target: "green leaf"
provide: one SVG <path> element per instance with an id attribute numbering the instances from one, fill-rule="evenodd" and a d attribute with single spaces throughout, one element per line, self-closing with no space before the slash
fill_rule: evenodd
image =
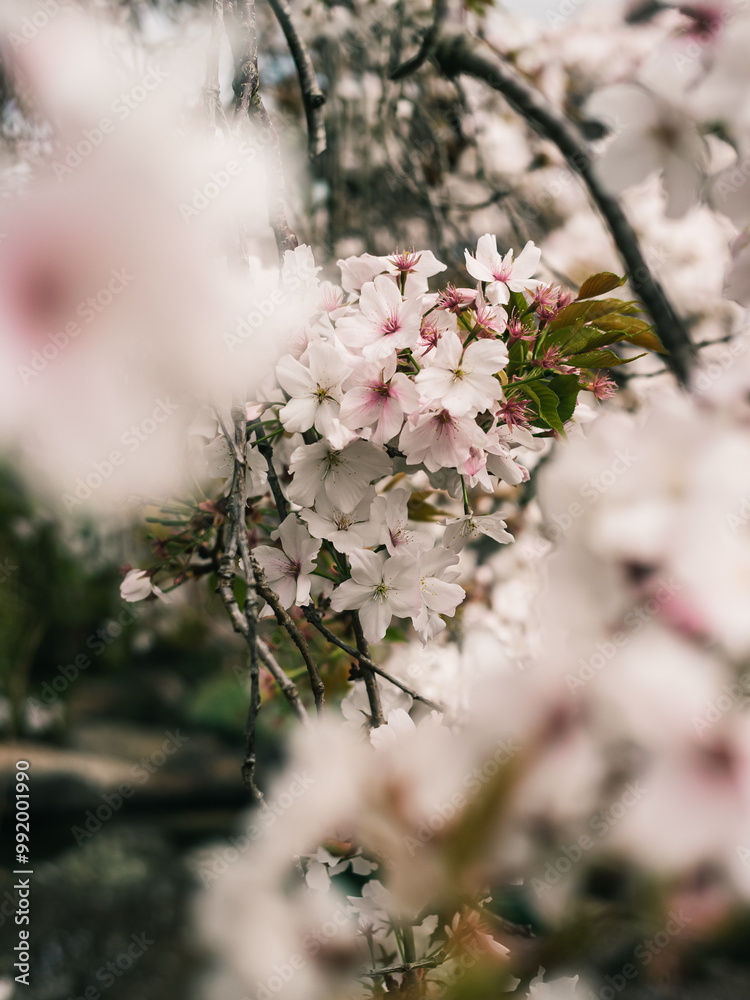
<path id="1" fill-rule="evenodd" d="M 627 279 L 625 276 L 621 277 L 611 272 L 604 271 L 591 276 L 585 280 L 581 286 L 577 296 L 577 301 L 589 299 L 612 290 L 623 285 Z"/>
<path id="2" fill-rule="evenodd" d="M 568 359 L 571 363 L 581 368 L 611 368 L 629 363 L 646 355 L 642 354 L 628 358 L 621 358 L 613 352 L 608 350 L 595 350 L 584 353 L 573 355 Z"/>
<path id="3" fill-rule="evenodd" d="M 572 374 L 554 376 L 549 382 L 549 386 L 559 399 L 557 410 L 559 419 L 563 423 L 571 418 L 576 406 L 577 398 L 581 388 L 577 375 Z"/>
<path id="4" fill-rule="evenodd" d="M 667 354 L 669 353 L 653 330 L 650 329 L 639 333 L 629 334 L 623 338 L 624 341 L 660 354 Z"/>
<path id="5" fill-rule="evenodd" d="M 539 416 L 546 424 L 564 435 L 564 429 L 558 413 L 558 408 L 560 401 L 556 393 L 543 382 L 539 381 L 522 386 L 523 393 L 536 403 Z"/>
<path id="6" fill-rule="evenodd" d="M 583 322 L 591 322 L 601 317 L 609 314 L 632 315 L 638 311 L 638 304 L 634 302 L 628 302 L 623 300 L 611 298 L 591 301 L 574 301 L 559 312 L 549 325 L 550 330 L 556 330 L 563 327 L 572 325 L 579 320 Z"/>
<path id="7" fill-rule="evenodd" d="M 412 493 L 408 503 L 408 515 L 411 520 L 425 522 L 432 522 L 437 520 L 446 516 L 446 511 L 442 510 L 427 502 L 426 498 L 432 495 L 434 491 L 416 491 Z"/>

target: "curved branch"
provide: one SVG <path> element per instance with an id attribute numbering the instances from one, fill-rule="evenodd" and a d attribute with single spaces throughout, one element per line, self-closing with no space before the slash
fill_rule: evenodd
<path id="1" fill-rule="evenodd" d="M 494 55 L 477 51 L 478 42 L 461 31 L 443 35 L 437 40 L 432 57 L 443 74 L 450 78 L 462 74 L 481 80 L 504 97 L 511 107 L 529 123 L 541 136 L 553 142 L 564 156 L 571 169 L 582 178 L 592 199 L 606 222 L 625 265 L 634 291 L 638 294 L 652 317 L 655 329 L 669 353 L 668 363 L 680 382 L 686 385 L 695 354 L 686 325 L 673 308 L 658 280 L 653 276 L 643 256 L 637 236 L 618 201 L 603 188 L 594 170 L 592 155 L 577 138 L 564 120 L 558 119 L 522 81 Z"/>
<path id="2" fill-rule="evenodd" d="M 309 155 L 311 159 L 323 153 L 327 147 L 324 116 L 321 109 L 326 100 L 325 96 L 319 86 L 313 62 L 306 45 L 294 25 L 290 8 L 286 0 L 269 0 L 270 5 L 283 32 L 296 66 L 307 120 L 308 142 Z"/>
<path id="3" fill-rule="evenodd" d="M 330 642 L 346 652 L 362 666 L 366 667 L 409 695 L 415 700 L 439 712 L 446 712 L 445 707 L 423 696 L 387 672 L 366 655 L 342 640 L 323 623 L 317 609 L 312 605 L 306 605 L 302 610 L 307 620 Z"/>
<path id="4" fill-rule="evenodd" d="M 419 50 L 414 56 L 404 62 L 389 74 L 389 78 L 393 81 L 398 81 L 411 74 L 423 65 L 433 54 L 436 48 L 442 24 L 447 18 L 449 6 L 448 0 L 434 0 L 433 21 L 425 33 Z"/>

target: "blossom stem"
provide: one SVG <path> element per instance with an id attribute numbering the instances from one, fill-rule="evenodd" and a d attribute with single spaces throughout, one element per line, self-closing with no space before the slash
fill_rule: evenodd
<path id="1" fill-rule="evenodd" d="M 409 695 L 414 699 L 439 712 L 444 712 L 445 708 L 438 703 L 428 699 L 385 671 L 369 658 L 333 633 L 322 621 L 318 610 L 314 605 L 310 604 L 301 609 L 306 619 L 330 642 L 340 648 L 362 664 L 366 665 L 374 672 Z"/>
<path id="2" fill-rule="evenodd" d="M 464 477 L 465 476 L 461 476 L 462 491 L 464 514 L 468 515 L 471 514 L 471 509 L 469 503 L 466 485 Z"/>

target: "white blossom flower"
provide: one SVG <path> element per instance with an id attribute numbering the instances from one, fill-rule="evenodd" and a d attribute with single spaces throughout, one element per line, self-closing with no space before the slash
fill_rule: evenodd
<path id="1" fill-rule="evenodd" d="M 162 592 L 160 588 L 154 585 L 148 571 L 136 568 L 132 568 L 125 576 L 120 586 L 120 596 L 125 602 L 134 603 L 145 599 L 153 594 L 167 602 L 170 598 Z"/>
<path id="2" fill-rule="evenodd" d="M 424 294 L 428 289 L 428 278 L 446 270 L 447 266 L 436 258 L 432 251 L 427 250 L 417 251 L 411 250 L 394 253 L 386 258 L 387 272 L 397 277 L 406 276 L 405 287 L 405 294 L 410 295 Z"/>
<path id="3" fill-rule="evenodd" d="M 422 555 L 419 560 L 419 571 L 422 601 L 422 607 L 419 614 L 414 620 L 414 625 L 423 643 L 432 638 L 445 628 L 445 623 L 440 615 L 453 616 L 458 605 L 462 603 L 466 596 L 464 589 L 455 582 L 459 576 L 458 562 L 459 558 L 457 554 L 442 547 L 437 547 Z"/>
<path id="4" fill-rule="evenodd" d="M 494 377 L 508 362 L 507 348 L 502 341 L 491 339 L 476 340 L 465 347 L 456 334 L 447 334 L 440 339 L 434 352 L 429 355 L 428 365 L 417 374 L 415 382 L 425 399 L 438 402 L 454 416 L 474 415 L 490 407 L 503 396 L 499 380 Z"/>
<path id="5" fill-rule="evenodd" d="M 366 253 L 361 255 L 337 260 L 337 266 L 341 269 L 343 290 L 350 293 L 359 292 L 365 284 L 372 281 L 375 276 L 383 274 L 387 267 L 387 258 Z"/>
<path id="6" fill-rule="evenodd" d="M 310 575 L 322 543 L 318 540 L 313 540 L 305 527 L 294 514 L 290 514 L 282 523 L 277 532 L 282 545 L 282 550 L 266 545 L 255 546 L 254 554 L 265 571 L 269 584 L 278 596 L 283 607 L 288 608 L 294 605 L 302 606 L 309 601 L 312 581 Z"/>
<path id="7" fill-rule="evenodd" d="M 667 201 L 667 216 L 676 218 L 684 214 L 696 200 L 702 182 L 707 161 L 706 148 L 691 117 L 681 108 L 653 92 L 633 84 L 624 84 L 599 90 L 589 101 L 586 108 L 595 116 L 615 115 L 622 126 L 620 133 L 613 138 L 596 163 L 596 168 L 609 190 L 616 194 L 645 179 L 654 171 L 662 173 Z"/>
<path id="8" fill-rule="evenodd" d="M 431 547 L 433 543 L 432 537 L 423 532 L 412 531 L 408 527 L 408 504 L 411 494 L 407 489 L 395 489 L 376 497 L 372 502 L 370 513 L 371 522 L 377 528 L 389 554 L 394 555 L 400 550 L 418 552 Z"/>
<path id="9" fill-rule="evenodd" d="M 337 334 L 345 345 L 351 349 L 360 351 L 366 360 L 383 361 L 396 351 L 415 347 L 419 337 L 421 318 L 421 302 L 415 297 L 404 299 L 394 281 L 386 275 L 379 275 L 371 282 L 366 283 L 362 289 L 360 299 L 360 311 L 356 315 L 344 317 L 336 324 Z"/>
<path id="10" fill-rule="evenodd" d="M 292 432 L 303 432 L 314 427 L 331 442 L 333 447 L 342 448 L 351 441 L 352 435 L 341 423 L 339 419 L 342 383 L 352 370 L 342 359 L 341 354 L 333 344 L 320 340 L 310 344 L 307 349 L 307 366 L 288 354 L 278 362 L 276 369 L 278 381 L 291 398 L 278 414 L 285 430 Z"/>
<path id="11" fill-rule="evenodd" d="M 470 542 L 476 540 L 484 535 L 500 543 L 513 542 L 513 536 L 506 530 L 507 526 L 500 513 L 480 516 L 472 514 L 467 514 L 458 518 L 445 520 L 444 546 L 454 552 L 459 552 Z"/>
<path id="12" fill-rule="evenodd" d="M 478 239 L 476 256 L 472 256 L 468 250 L 465 251 L 466 267 L 470 274 L 479 281 L 487 283 L 486 295 L 492 305 L 504 305 L 509 302 L 511 292 L 533 291 L 541 283 L 531 277 L 540 263 L 541 251 L 530 240 L 515 260 L 512 248 L 503 256 L 498 253 L 495 235 L 486 234 Z"/>
<path id="13" fill-rule="evenodd" d="M 287 490 L 288 499 L 305 507 L 313 507 L 319 494 L 324 492 L 332 506 L 339 510 L 350 511 L 357 505 L 367 492 L 370 483 L 387 475 L 392 471 L 392 464 L 386 453 L 369 442 L 357 441 L 340 450 L 333 449 L 327 441 L 323 440 L 310 445 L 302 445 L 292 453 L 288 467 L 294 479 Z"/>
<path id="14" fill-rule="evenodd" d="M 484 433 L 472 418 L 451 415 L 448 410 L 443 408 L 412 414 L 405 424 L 399 439 L 399 449 L 405 454 L 408 465 L 418 465 L 423 463 L 431 473 L 447 468 L 456 468 L 468 459 L 472 447 L 483 444 Z"/>
<path id="15" fill-rule="evenodd" d="M 349 553 L 352 577 L 338 586 L 331 596 L 331 607 L 336 611 L 359 609 L 364 635 L 369 642 L 378 642 L 383 638 L 393 616 L 409 617 L 418 615 L 420 604 L 420 588 L 416 561 L 410 556 L 404 553 L 389 558 L 385 553 L 366 551 Z"/>
<path id="16" fill-rule="evenodd" d="M 346 383 L 347 388 L 342 400 L 340 419 L 345 426 L 355 430 L 376 425 L 369 440 L 377 444 L 385 444 L 398 434 L 403 424 L 405 415 L 414 411 L 419 405 L 419 394 L 413 383 L 406 374 L 396 372 L 397 356 L 393 354 L 381 363 L 361 363 Z"/>
<path id="17" fill-rule="evenodd" d="M 375 494 L 375 490 L 371 488 L 357 505 L 349 511 L 343 511 L 332 504 L 325 493 L 318 494 L 314 510 L 306 508 L 299 512 L 299 516 L 305 521 L 312 537 L 329 540 L 339 552 L 345 553 L 381 544 L 384 534 L 382 526 L 370 519 L 370 507 Z"/>

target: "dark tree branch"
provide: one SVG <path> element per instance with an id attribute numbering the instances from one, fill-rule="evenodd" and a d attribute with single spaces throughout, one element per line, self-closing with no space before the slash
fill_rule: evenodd
<path id="1" fill-rule="evenodd" d="M 389 75 L 391 80 L 398 81 L 413 73 L 425 63 L 434 54 L 442 26 L 447 17 L 449 5 L 447 0 L 434 0 L 433 15 L 433 21 L 425 33 L 418 52 L 412 57 L 393 70 Z"/>
<path id="2" fill-rule="evenodd" d="M 520 115 L 543 137 L 553 142 L 561 152 L 570 166 L 584 181 L 591 197 L 607 224 L 626 267 L 632 285 L 651 315 L 656 331 L 669 352 L 668 363 L 681 383 L 686 385 L 694 359 L 694 349 L 686 326 L 669 301 L 661 285 L 652 274 L 643 256 L 637 236 L 616 198 L 605 190 L 597 177 L 592 156 L 564 120 L 558 119 L 511 69 L 505 66 L 489 49 L 484 53 L 478 50 L 480 43 L 463 32 L 441 34 L 433 46 L 432 57 L 443 74 L 449 78 L 464 74 L 481 80 L 504 97 L 515 111 Z"/>
<path id="3" fill-rule="evenodd" d="M 284 520 L 288 513 L 288 506 L 282 491 L 273 462 L 273 449 L 267 440 L 256 444 L 257 449 L 266 461 L 268 472 L 268 483 L 271 490 L 280 520 Z M 263 428 L 259 418 L 249 426 L 250 433 L 254 432 L 257 440 L 263 436 Z"/>
<path id="4" fill-rule="evenodd" d="M 256 641 L 259 655 L 261 660 L 272 676 L 285 696 L 293 713 L 303 725 L 309 724 L 310 720 L 306 709 L 301 700 L 298 689 L 294 682 L 290 679 L 276 660 L 268 646 L 259 636 Z"/>
<path id="5" fill-rule="evenodd" d="M 298 241 L 288 224 L 286 212 L 283 168 L 278 135 L 260 96 L 260 79 L 258 67 L 257 31 L 255 11 L 255 0 L 225 0 L 225 9 L 232 14 L 235 30 L 230 33 L 236 68 L 234 88 L 237 102 L 236 117 L 240 120 L 247 117 L 256 122 L 267 137 L 267 148 L 269 156 L 269 222 L 273 231 L 280 254 L 298 247 Z"/>
<path id="6" fill-rule="evenodd" d="M 206 79 L 204 87 L 204 98 L 211 128 L 215 129 L 218 121 L 226 128 L 227 122 L 223 107 L 221 103 L 219 70 L 221 45 L 224 29 L 224 7 L 223 0 L 213 0 L 213 14 L 207 66 Z"/>
<path id="7" fill-rule="evenodd" d="M 261 705 L 257 640 L 257 616 L 256 595 L 247 576 L 247 563 L 243 560 L 247 583 L 244 616 L 247 630 L 246 639 L 249 651 L 250 701 L 245 729 L 245 757 L 242 769 L 243 781 L 257 800 L 262 802 L 263 796 L 255 781 L 256 757 L 255 744 L 256 724 Z M 241 458 L 235 461 L 230 500 L 230 515 L 231 531 L 235 541 L 232 546 L 233 554 L 237 547 L 242 555 L 247 548 L 247 536 L 245 522 L 245 485 L 246 467 L 244 459 L 246 421 L 244 408 L 237 408 L 233 413 L 235 454 L 239 453 Z"/>
<path id="8" fill-rule="evenodd" d="M 270 5 L 283 31 L 297 70 L 307 122 L 309 156 L 312 160 L 326 150 L 325 120 L 322 110 L 326 98 L 319 86 L 312 59 L 305 43 L 302 39 L 293 23 L 291 10 L 286 0 L 269 0 Z"/>
<path id="9" fill-rule="evenodd" d="M 282 606 L 277 594 L 271 589 L 262 566 L 249 548 L 245 538 L 245 547 L 240 549 L 243 562 L 252 570 L 256 591 L 270 606 L 279 625 L 285 629 L 301 653 L 309 675 L 317 712 L 319 716 L 325 715 L 325 688 L 316 663 L 305 639 L 294 620 Z"/>
<path id="10" fill-rule="evenodd" d="M 377 728 L 385 723 L 383 714 L 380 694 L 376 677 L 372 669 L 360 660 L 360 666 L 368 697 L 372 727 Z M 369 646 L 364 635 L 358 611 L 353 611 L 352 616 L 352 622 L 358 653 L 367 660 L 371 660 Z"/>
<path id="11" fill-rule="evenodd" d="M 317 609 L 311 603 L 302 609 L 307 620 L 330 642 L 346 652 L 362 666 L 366 667 L 409 695 L 415 700 L 439 712 L 445 712 L 445 708 L 439 704 L 423 696 L 387 672 L 366 655 L 339 638 L 323 623 Z"/>

